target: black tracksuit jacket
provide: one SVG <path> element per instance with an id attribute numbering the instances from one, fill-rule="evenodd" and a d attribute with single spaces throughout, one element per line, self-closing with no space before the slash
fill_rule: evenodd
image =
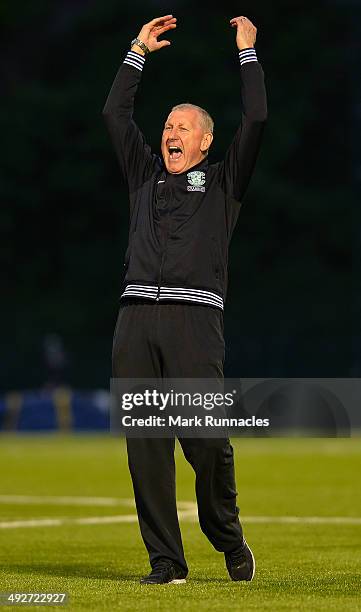
<path id="1" fill-rule="evenodd" d="M 260 146 L 263 129 L 267 115 L 267 105 L 263 71 L 253 48 L 239 52 L 241 85 L 240 124 L 233 140 L 221 162 L 209 165 L 207 158 L 185 172 L 178 174 L 168 173 L 161 156 L 153 153 L 133 119 L 134 100 L 146 58 L 130 50 L 118 71 L 103 110 L 103 115 L 122 171 L 128 183 L 130 206 L 129 242 L 125 257 L 122 298 L 144 298 L 155 301 L 169 300 L 201 304 L 223 309 L 227 288 L 227 268 L 229 243 L 239 214 L 241 202 L 251 177 Z"/>

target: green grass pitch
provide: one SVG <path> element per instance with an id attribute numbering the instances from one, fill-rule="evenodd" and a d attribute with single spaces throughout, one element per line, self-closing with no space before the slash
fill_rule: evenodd
<path id="1" fill-rule="evenodd" d="M 234 440 L 239 504 L 246 537 L 256 556 L 256 575 L 252 583 L 233 583 L 228 579 L 222 554 L 215 551 L 201 532 L 194 511 L 194 480 L 192 470 L 177 447 L 177 488 L 184 545 L 190 571 L 186 585 L 139 586 L 139 578 L 148 572 L 148 561 L 134 517 L 131 482 L 128 473 L 124 442 L 114 437 L 98 436 L 68 436 L 55 434 L 40 436 L 0 436 L 0 592 L 68 592 L 70 599 L 64 610 L 187 611 L 240 610 L 306 610 L 361 610 L 361 439 L 252 439 Z M 42 609 L 38 606 L 26 606 L 27 610 Z"/>

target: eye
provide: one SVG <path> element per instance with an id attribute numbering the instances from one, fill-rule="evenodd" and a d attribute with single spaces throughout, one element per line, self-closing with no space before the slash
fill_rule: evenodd
<path id="1" fill-rule="evenodd" d="M 183 131 L 188 131 L 187 128 L 183 127 L 181 127 L 180 130 Z"/>
<path id="2" fill-rule="evenodd" d="M 171 129 L 170 126 L 165 126 L 164 130 L 170 130 Z"/>

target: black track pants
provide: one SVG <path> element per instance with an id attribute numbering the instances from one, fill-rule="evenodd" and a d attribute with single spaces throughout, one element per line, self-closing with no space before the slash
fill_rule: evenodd
<path id="1" fill-rule="evenodd" d="M 133 301 L 121 305 L 114 335 L 112 360 L 113 378 L 158 378 L 162 377 L 179 378 L 222 378 L 224 358 L 223 311 L 206 306 L 174 303 L 170 304 Z M 175 482 L 174 439 L 165 438 L 127 438 L 128 457 L 141 533 L 149 554 L 151 566 L 160 558 L 170 558 L 187 571 L 176 507 Z M 230 552 L 239 545 L 242 539 L 242 530 L 238 517 L 234 469 L 233 450 L 228 439 L 183 438 L 179 440 L 186 458 L 192 466 L 196 475 L 196 492 L 200 527 L 217 551 Z"/>

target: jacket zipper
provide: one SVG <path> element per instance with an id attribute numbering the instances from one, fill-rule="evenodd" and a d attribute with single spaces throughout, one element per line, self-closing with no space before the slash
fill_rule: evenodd
<path id="1" fill-rule="evenodd" d="M 160 294 L 162 278 L 163 269 L 166 253 L 167 241 L 168 237 L 169 225 L 169 209 L 167 209 L 165 224 L 164 232 L 162 237 L 163 241 L 162 252 L 161 257 L 161 261 L 159 269 L 158 282 L 158 288 L 156 300 L 158 303 L 160 299 Z"/>
<path id="2" fill-rule="evenodd" d="M 163 267 L 165 256 L 165 248 L 162 253 L 161 264 L 160 264 L 158 280 L 158 289 L 157 294 L 156 301 L 159 302 L 160 296 L 160 292 L 162 276 Z"/>

